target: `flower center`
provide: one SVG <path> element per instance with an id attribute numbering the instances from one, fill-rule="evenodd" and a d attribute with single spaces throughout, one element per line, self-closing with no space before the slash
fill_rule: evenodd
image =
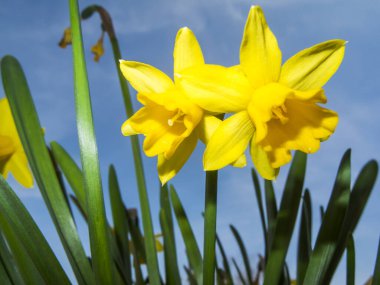
<path id="1" fill-rule="evenodd" d="M 4 136 L 0 135 L 0 160 L 4 159 L 8 157 L 15 151 L 15 147 L 13 142 L 11 138 L 7 136 Z"/>
<path id="2" fill-rule="evenodd" d="M 276 119 L 280 120 L 281 124 L 285 124 L 290 119 L 286 116 L 287 110 L 284 104 L 283 105 L 274 107 L 272 109 L 273 118 Z"/>
<path id="3" fill-rule="evenodd" d="M 174 116 L 169 119 L 168 118 L 168 122 L 167 120 L 169 126 L 171 127 L 175 124 L 173 123 L 181 123 L 183 122 L 183 118 L 185 114 L 186 113 L 184 113 L 180 110 L 178 109 Z"/>

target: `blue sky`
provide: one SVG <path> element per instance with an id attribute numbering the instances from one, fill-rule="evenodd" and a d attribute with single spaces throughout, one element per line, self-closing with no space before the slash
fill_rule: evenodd
<path id="1" fill-rule="evenodd" d="M 252 3 L 262 5 L 270 26 L 277 38 L 285 60 L 302 49 L 322 41 L 334 38 L 341 38 L 349 41 L 343 63 L 337 73 L 325 87 L 329 102 L 327 106 L 340 114 L 340 122 L 335 133 L 321 148 L 317 154 L 309 156 L 306 186 L 310 188 L 314 206 L 314 224 L 319 224 L 318 206 L 327 203 L 340 159 L 346 149 L 352 147 L 353 176 L 355 177 L 363 164 L 371 158 L 380 159 L 378 144 L 380 137 L 379 87 L 380 69 L 380 40 L 378 32 L 380 28 L 380 2 L 371 0 L 308 0 L 254 1 L 242 0 L 144 1 L 122 0 L 106 0 L 97 2 L 106 8 L 112 16 L 124 59 L 144 61 L 172 75 L 172 50 L 176 33 L 179 28 L 187 26 L 193 30 L 201 45 L 207 62 L 230 66 L 238 63 L 240 42 L 247 14 Z M 0 25 L 1 35 L 0 56 L 11 54 L 17 57 L 24 68 L 48 141 L 57 140 L 79 163 L 79 154 L 75 123 L 71 49 L 60 49 L 57 44 L 64 28 L 69 26 L 68 1 L 20 1 L 3 0 L 0 12 Z M 100 23 L 97 16 L 83 22 L 84 40 L 101 165 L 105 186 L 109 163 L 115 164 L 120 179 L 125 203 L 129 207 L 138 207 L 138 200 L 133 172 L 129 139 L 121 135 L 120 126 L 126 119 L 109 41 L 105 41 L 105 54 L 98 64 L 93 61 L 90 49 L 100 35 Z M 241 257 L 228 225 L 233 223 L 241 233 L 254 264 L 258 254 L 263 252 L 263 243 L 255 197 L 250 177 L 250 168 L 235 169 L 229 167 L 220 171 L 220 186 L 218 200 L 218 231 L 230 257 Z M 203 147 L 199 146 L 180 174 L 172 181 L 180 195 L 200 243 L 202 242 L 203 223 L 201 215 L 204 201 L 204 175 L 201 162 Z M 363 283 L 373 271 L 376 248 L 380 234 L 379 184 L 377 183 L 355 236 L 357 251 L 357 283 Z M 37 189 L 24 190 L 11 181 L 17 192 L 33 215 L 67 269 L 68 264 L 50 219 Z M 144 158 L 155 231 L 159 232 L 158 214 L 159 196 L 155 159 Z M 295 276 L 295 244 L 293 241 L 288 260 L 292 276 Z M 285 166 L 275 184 L 279 198 L 287 170 Z M 88 250 L 88 239 L 85 225 L 77 214 L 81 236 Z M 180 260 L 185 260 L 183 244 L 177 230 Z M 345 278 L 343 270 L 339 270 L 334 280 L 334 284 L 341 284 Z M 80 4 L 81 9 L 95 2 L 82 0 Z M 134 99 L 135 110 L 139 106 Z"/>

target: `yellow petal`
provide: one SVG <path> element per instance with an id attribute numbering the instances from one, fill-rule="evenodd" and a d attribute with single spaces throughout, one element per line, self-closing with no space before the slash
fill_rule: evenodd
<path id="1" fill-rule="evenodd" d="M 164 154 L 158 155 L 158 162 L 157 167 L 160 180 L 163 186 L 165 184 L 177 174 L 186 162 L 192 153 L 196 146 L 198 138 L 196 132 L 193 132 L 190 136 L 185 139 L 178 147 L 170 159 L 166 159 Z"/>
<path id="2" fill-rule="evenodd" d="M 249 13 L 246 24 L 240 50 L 240 62 L 243 69 L 247 75 L 252 85 L 256 88 L 268 83 L 277 81 L 280 73 L 282 56 L 276 39 L 266 22 L 264 14 L 259 6 L 252 6 Z"/>
<path id="3" fill-rule="evenodd" d="M 234 167 L 238 168 L 242 168 L 246 166 L 247 164 L 247 162 L 245 154 L 242 154 L 238 159 L 231 164 Z"/>
<path id="4" fill-rule="evenodd" d="M 236 68 L 228 68 L 216 65 L 203 65 L 201 66 L 187 69 L 183 71 L 177 81 L 183 89 L 187 96 L 196 104 L 208 111 L 218 113 L 222 113 L 237 112 L 245 109 L 248 103 L 251 87 L 247 79 L 240 69 Z"/>
<path id="5" fill-rule="evenodd" d="M 301 51 L 286 61 L 282 68 L 279 82 L 283 83 L 292 88 L 300 90 L 305 90 L 321 88 L 332 76 L 338 69 L 344 57 L 345 47 L 346 41 L 342 40 L 331 40 L 316 45 Z"/>
<path id="6" fill-rule="evenodd" d="M 272 168 L 271 163 L 267 153 L 258 145 L 254 142 L 254 138 L 251 142 L 250 152 L 251 156 L 253 162 L 255 167 L 259 173 L 264 179 L 271 180 L 275 179 L 278 174 L 279 170 L 279 168 Z"/>
<path id="7" fill-rule="evenodd" d="M 154 67 L 144 63 L 129 61 L 120 60 L 120 69 L 124 76 L 137 91 L 144 94 L 158 93 L 162 93 L 174 86 L 172 81 L 166 74 Z"/>
<path id="8" fill-rule="evenodd" d="M 198 125 L 198 135 L 202 142 L 207 145 L 208 142 L 218 127 L 222 122 L 223 121 L 214 116 L 210 115 L 205 115 Z M 245 167 L 247 163 L 246 161 L 246 157 L 243 153 L 238 159 L 231 164 L 233 167 L 237 167 L 240 168 Z"/>
<path id="9" fill-rule="evenodd" d="M 185 69 L 192 66 L 204 64 L 204 60 L 203 56 L 202 51 L 196 38 L 192 31 L 189 28 L 185 27 L 179 30 L 176 37 L 175 45 L 173 54 L 174 60 L 174 75 L 175 75 Z"/>
<path id="10" fill-rule="evenodd" d="M 201 141 L 205 144 L 207 144 L 213 134 L 218 127 L 222 122 L 223 121 L 214 116 L 210 115 L 204 115 L 198 126 L 198 134 Z"/>
<path id="11" fill-rule="evenodd" d="M 0 98 L 0 135 L 3 135 L 8 137 L 12 140 L 16 147 L 21 144 L 17 131 L 11 111 L 8 101 L 6 98 L 2 98 L 1 100 Z"/>
<path id="12" fill-rule="evenodd" d="M 22 150 L 19 150 L 15 153 L 14 153 L 6 163 L 5 168 L 5 172 L 11 172 L 16 181 L 17 181 L 22 185 L 27 188 L 29 188 L 33 187 L 33 179 L 32 174 L 28 166 L 28 163 L 27 158 L 25 154 Z"/>
<path id="13" fill-rule="evenodd" d="M 248 114 L 246 111 L 242 111 L 228 118 L 222 122 L 213 135 L 207 145 L 203 158 L 205 170 L 214 170 L 222 168 L 236 161 L 244 152 L 254 132 L 254 127 Z"/>
<path id="14" fill-rule="evenodd" d="M 0 135 L 0 160 L 6 159 L 7 158 L 16 151 L 15 145 L 13 141 L 10 137 L 6 136 Z"/>

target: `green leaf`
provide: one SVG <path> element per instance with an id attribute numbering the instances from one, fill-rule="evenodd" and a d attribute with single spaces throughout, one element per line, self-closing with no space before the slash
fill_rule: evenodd
<path id="1" fill-rule="evenodd" d="M 312 250 L 311 242 L 312 240 L 312 206 L 311 201 L 310 194 L 308 189 L 306 189 L 303 198 L 303 202 L 301 216 L 301 220 L 299 232 L 298 246 L 297 255 L 297 284 L 302 284 L 304 279 L 307 268 L 311 254 Z"/>
<path id="2" fill-rule="evenodd" d="M 2 232 L 0 230 L 0 260 L 2 263 L 7 274 L 7 278 L 9 275 L 9 279 L 12 285 L 13 284 L 24 284 L 24 282 L 17 267 L 17 265 L 14 259 L 14 257 L 12 253 L 6 243 L 3 236 Z M 0 276 L 0 280 L 6 280 L 1 278 L 3 276 Z"/>
<path id="3" fill-rule="evenodd" d="M 77 0 L 69 0 L 73 55 L 74 77 L 75 100 L 79 143 L 83 173 L 88 219 L 92 264 L 95 276 L 95 280 L 97 284 L 114 284 L 114 274 L 116 270 L 113 264 L 111 254 L 111 247 L 107 227 L 103 194 L 100 173 L 97 146 L 95 136 L 90 95 L 83 46 L 80 20 Z"/>
<path id="4" fill-rule="evenodd" d="M 217 234 L 216 238 L 217 244 L 221 253 L 223 262 L 224 269 L 226 276 L 226 283 L 227 285 L 231 285 L 233 284 L 233 280 L 230 267 L 229 264 L 228 259 L 223 246 Z"/>
<path id="5" fill-rule="evenodd" d="M 180 285 L 181 281 L 178 269 L 177 260 L 175 253 L 175 244 L 170 233 L 169 223 L 168 222 L 165 211 L 162 207 L 159 214 L 160 218 L 160 222 L 164 238 L 164 251 L 165 257 L 166 279 L 166 284 L 171 285 Z"/>
<path id="6" fill-rule="evenodd" d="M 270 249 L 269 256 L 264 275 L 264 285 L 278 284 L 282 275 L 285 262 L 285 259 L 289 245 L 293 232 L 301 197 L 305 175 L 307 155 L 297 151 L 295 154 L 289 173 L 282 198 L 279 212 L 277 218 L 273 241 Z"/>
<path id="7" fill-rule="evenodd" d="M 134 257 L 133 264 L 134 264 L 136 283 L 139 284 L 144 284 L 144 281 L 140 265 L 142 261 L 146 263 L 146 257 L 145 253 L 144 240 L 140 231 L 138 224 L 137 211 L 135 217 L 131 216 L 130 212 L 131 211 L 126 209 L 125 211 L 127 218 L 129 228 L 132 240 L 131 242 L 132 246 L 131 247 L 131 251 Z"/>
<path id="8" fill-rule="evenodd" d="M 325 215 L 325 211 L 323 206 L 322 205 L 319 207 L 320 213 L 321 224 L 322 222 L 323 224 L 323 220 Z"/>
<path id="9" fill-rule="evenodd" d="M 249 259 L 245 246 L 239 233 L 236 228 L 232 225 L 230 225 L 230 228 L 238 244 L 240 251 L 242 255 L 243 260 L 246 271 L 248 283 L 251 284 L 253 283 L 252 273 L 251 271 L 251 267 Z"/>
<path id="10" fill-rule="evenodd" d="M 4 264 L 2 259 L 0 257 L 0 279 L 3 285 L 12 285 L 12 282 L 8 273 L 6 270 L 5 264 Z M 20 284 L 22 284 L 21 282 Z"/>
<path id="11" fill-rule="evenodd" d="M 264 239 L 265 247 L 265 254 L 267 257 L 268 250 L 268 246 L 267 227 L 264 212 L 262 198 L 262 193 L 258 177 L 256 172 L 252 167 L 251 172 L 251 174 L 254 185 L 254 188 L 258 205 L 263 235 Z"/>
<path id="12" fill-rule="evenodd" d="M 379 243 L 378 247 L 376 260 L 375 265 L 374 272 L 373 274 L 372 285 L 380 285 L 380 240 L 379 238 Z"/>
<path id="13" fill-rule="evenodd" d="M 179 227 L 183 238 L 191 269 L 194 271 L 194 274 L 198 284 L 202 284 L 202 257 L 193 232 L 190 224 L 181 202 L 173 186 L 170 187 L 170 192 L 173 208 L 177 221 Z"/>
<path id="14" fill-rule="evenodd" d="M 336 243 L 336 249 L 328 267 L 328 270 L 324 280 L 324 284 L 329 284 L 338 265 L 346 247 L 348 236 L 353 233 L 360 219 L 373 188 L 378 174 L 378 166 L 377 161 L 371 160 L 361 170 L 354 184 L 349 200 L 348 208 L 344 218 L 339 237 Z"/>
<path id="15" fill-rule="evenodd" d="M 265 191 L 266 211 L 267 215 L 268 231 L 267 235 L 268 237 L 268 254 L 269 254 L 269 250 L 272 244 L 276 225 L 277 213 L 278 215 L 277 204 L 273 186 L 272 181 L 266 180 L 264 185 L 265 187 Z M 268 257 L 268 255 L 266 255 L 266 261 Z"/>
<path id="16" fill-rule="evenodd" d="M 86 196 L 83 183 L 83 176 L 81 170 L 76 163 L 61 145 L 56 142 L 51 142 L 50 144 L 52 153 L 56 162 L 66 178 L 78 201 L 82 209 L 86 209 Z"/>
<path id="17" fill-rule="evenodd" d="M 323 280 L 327 271 L 330 262 L 336 249 L 338 239 L 349 202 L 351 175 L 350 157 L 351 151 L 347 150 L 343 157 L 340 164 L 335 182 L 321 226 L 319 230 L 315 246 L 311 256 L 304 280 L 304 284 L 325 284 Z"/>
<path id="18" fill-rule="evenodd" d="M 233 258 L 232 257 L 232 261 L 234 265 L 236 270 L 238 273 L 239 278 L 242 284 L 245 285 L 247 284 L 246 280 L 245 280 L 243 275 L 238 265 L 237 264 L 236 260 Z"/>
<path id="19" fill-rule="evenodd" d="M 36 268 L 44 281 L 48 284 L 70 284 L 69 280 L 47 242 L 43 235 L 24 206 L 16 195 L 8 185 L 0 174 L 0 226 L 9 244 L 12 248 L 17 250 L 16 246 L 22 250 L 27 252 Z"/>
<path id="20" fill-rule="evenodd" d="M 129 240 L 128 241 L 129 228 L 127 218 L 125 214 L 125 208 L 123 204 L 118 181 L 115 169 L 112 164 L 109 169 L 109 192 L 111 204 L 112 214 L 114 225 L 116 243 L 120 249 L 121 254 L 123 263 L 120 270 L 123 274 L 128 284 L 132 284 L 131 263 L 130 259 Z"/>
<path id="21" fill-rule="evenodd" d="M 160 219 L 161 227 L 164 239 L 164 256 L 165 260 L 166 284 L 176 284 L 180 285 L 181 281 L 179 272 L 178 265 L 175 240 L 173 226 L 172 216 L 170 203 L 168 189 L 166 185 L 160 189 L 160 202 L 161 206 L 160 215 Z"/>
<path id="22" fill-rule="evenodd" d="M 196 285 L 198 284 L 196 279 L 195 279 L 194 275 L 188 267 L 184 266 L 184 269 L 187 275 L 189 283 L 189 285 Z"/>
<path id="23" fill-rule="evenodd" d="M 93 284 L 94 280 L 90 265 L 78 235 L 67 203 L 54 169 L 49 153 L 45 144 L 44 137 L 38 117 L 24 74 L 20 65 L 14 57 L 10 56 L 5 56 L 1 62 L 1 67 L 4 89 L 10 105 L 17 129 L 33 173 L 48 209 L 59 235 L 75 275 L 79 284 Z"/>
<path id="24" fill-rule="evenodd" d="M 347 245 L 347 253 L 346 272 L 346 284 L 349 285 L 355 285 L 355 247 L 354 240 L 352 235 L 350 235 Z"/>

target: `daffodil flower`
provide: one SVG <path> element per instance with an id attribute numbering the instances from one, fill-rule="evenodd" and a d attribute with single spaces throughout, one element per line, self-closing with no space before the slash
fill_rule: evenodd
<path id="1" fill-rule="evenodd" d="M 144 106 L 122 125 L 122 133 L 126 136 L 140 134 L 146 135 L 142 148 L 148 157 L 158 156 L 158 172 L 160 180 L 164 184 L 176 175 L 190 156 L 196 146 L 198 138 L 206 142 L 221 121 L 213 116 L 205 113 L 204 110 L 190 100 L 177 82 L 183 71 L 189 68 L 204 65 L 203 54 L 196 38 L 190 29 L 182 27 L 177 34 L 174 50 L 174 81 L 164 73 L 152 66 L 138 62 L 120 60 L 120 67 L 123 74 L 138 93 L 136 98 Z M 235 161 L 235 166 L 245 166 L 244 156 Z"/>
<path id="2" fill-rule="evenodd" d="M 8 102 L 6 98 L 2 98 L 0 101 L 0 173 L 4 176 L 5 180 L 10 172 L 18 182 L 25 187 L 29 188 L 33 186 L 33 178 L 28 166 L 28 162 L 16 129 L 15 125 Z"/>
<path id="3" fill-rule="evenodd" d="M 274 179 L 278 173 L 279 168 L 291 160 L 291 150 L 298 150 L 308 153 L 314 153 L 319 149 L 321 141 L 326 140 L 334 131 L 338 122 L 338 115 L 334 112 L 319 106 L 327 101 L 322 87 L 337 70 L 343 58 L 346 42 L 342 40 L 332 40 L 321 43 L 301 51 L 281 65 L 282 57 L 276 38 L 268 26 L 261 8 L 257 6 L 252 6 L 246 24 L 240 51 L 240 65 L 228 68 L 215 65 L 206 65 L 192 68 L 182 72 L 179 84 L 186 90 L 188 97 L 203 109 L 216 113 L 234 113 L 220 125 L 211 138 L 204 153 L 204 170 L 219 169 L 229 164 L 243 153 L 249 144 L 251 157 L 259 173 L 266 179 Z"/>

